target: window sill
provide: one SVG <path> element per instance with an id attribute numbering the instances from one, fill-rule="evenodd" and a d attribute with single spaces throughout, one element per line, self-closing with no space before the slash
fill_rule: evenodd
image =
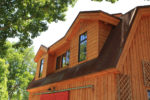
<path id="1" fill-rule="evenodd" d="M 78 64 L 80 64 L 88 61 L 88 59 L 86 59 L 82 61 L 78 61 Z"/>

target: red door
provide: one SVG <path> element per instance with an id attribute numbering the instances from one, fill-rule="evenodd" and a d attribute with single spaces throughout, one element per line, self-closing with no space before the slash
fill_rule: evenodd
<path id="1" fill-rule="evenodd" d="M 50 94 L 43 94 L 40 96 L 40 100 L 69 100 L 69 92 L 67 91 L 65 92 L 61 92 Z"/>
<path id="2" fill-rule="evenodd" d="M 69 99 L 68 91 L 64 92 L 55 93 L 55 95 L 56 99 L 54 100 L 69 100 L 68 97 Z"/>

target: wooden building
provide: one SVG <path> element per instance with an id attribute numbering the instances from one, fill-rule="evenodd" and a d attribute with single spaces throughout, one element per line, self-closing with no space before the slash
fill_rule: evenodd
<path id="1" fill-rule="evenodd" d="M 135 8 L 128 12 L 124 14 L 108 14 L 102 11 L 90 11 L 80 12 L 75 20 L 64 37 L 54 44 L 48 48 L 41 46 L 34 59 L 37 64 L 37 69 L 35 77 L 33 81 L 29 85 L 27 89 L 29 93 L 29 100 L 150 100 L 150 6 L 141 6 Z"/>

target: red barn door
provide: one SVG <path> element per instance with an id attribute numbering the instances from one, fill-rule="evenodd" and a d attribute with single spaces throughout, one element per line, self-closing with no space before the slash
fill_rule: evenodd
<path id="1" fill-rule="evenodd" d="M 43 94 L 40 96 L 40 100 L 69 100 L 69 92 L 67 91 L 65 92 L 61 92 L 50 94 Z"/>
<path id="2" fill-rule="evenodd" d="M 55 96 L 52 94 L 43 94 L 40 96 L 40 100 L 55 100 Z"/>
<path id="3" fill-rule="evenodd" d="M 54 100 L 69 100 L 69 96 L 68 93 L 69 95 L 68 90 L 67 92 L 63 92 L 55 93 L 55 94 L 56 99 Z"/>

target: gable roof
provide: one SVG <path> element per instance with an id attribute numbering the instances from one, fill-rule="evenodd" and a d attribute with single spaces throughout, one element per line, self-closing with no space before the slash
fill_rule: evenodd
<path id="1" fill-rule="evenodd" d="M 86 75 L 97 72 L 102 71 L 107 69 L 116 68 L 116 66 L 118 62 L 123 50 L 127 39 L 131 29 L 132 29 L 132 26 L 135 21 L 134 21 L 137 15 L 139 10 L 143 8 L 150 8 L 150 6 L 146 6 L 146 7 L 141 6 L 141 7 L 134 8 L 134 9 L 121 16 L 121 20 L 117 26 L 113 27 L 113 28 L 110 33 L 98 57 L 94 59 L 81 64 L 75 66 L 71 68 L 68 68 L 59 72 L 51 74 L 44 78 L 39 80 L 33 81 L 29 84 L 28 89 L 36 88 L 37 87 L 42 86 L 53 83 L 74 78 L 81 76 Z"/>
<path id="2" fill-rule="evenodd" d="M 48 48 L 43 45 L 41 45 L 34 59 L 35 62 L 37 62 L 40 57 L 44 54 L 47 53 Z"/>
<path id="3" fill-rule="evenodd" d="M 48 48 L 47 47 L 48 51 L 47 49 L 48 52 L 52 52 L 59 48 L 61 46 L 68 42 L 71 38 L 72 36 L 73 31 L 72 33 L 72 31 L 81 21 L 86 20 L 98 20 L 111 24 L 115 26 L 120 22 L 120 18 L 117 17 L 113 15 L 111 15 L 107 13 L 100 10 L 96 10 L 98 11 L 83 11 L 79 12 L 79 13 L 70 27 L 64 37 L 63 37 Z M 38 56 L 39 53 L 37 52 L 36 56 Z"/>

